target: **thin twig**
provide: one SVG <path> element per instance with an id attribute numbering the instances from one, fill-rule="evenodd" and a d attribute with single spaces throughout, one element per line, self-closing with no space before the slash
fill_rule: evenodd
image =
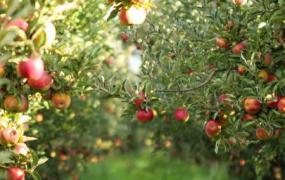
<path id="1" fill-rule="evenodd" d="M 214 77 L 218 71 L 222 71 L 217 69 L 215 70 L 214 70 L 204 82 L 194 87 L 185 89 L 177 89 L 161 90 L 157 90 L 157 92 L 178 92 L 183 93 L 195 90 L 201 88 L 209 83 Z"/>

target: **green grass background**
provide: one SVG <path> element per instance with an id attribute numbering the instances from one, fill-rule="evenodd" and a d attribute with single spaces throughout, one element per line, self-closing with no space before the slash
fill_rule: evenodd
<path id="1" fill-rule="evenodd" d="M 225 165 L 213 164 L 210 168 L 201 166 L 180 160 L 171 158 L 161 153 L 160 154 L 156 153 L 143 152 L 143 153 L 130 154 L 126 155 L 113 155 L 104 159 L 103 161 L 94 164 L 90 164 L 86 172 L 82 173 L 81 178 L 83 180 L 225 180 L 230 179 L 228 176 L 226 167 Z"/>

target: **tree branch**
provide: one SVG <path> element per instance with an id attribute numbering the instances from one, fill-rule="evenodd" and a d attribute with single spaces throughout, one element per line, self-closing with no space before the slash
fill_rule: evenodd
<path id="1" fill-rule="evenodd" d="M 168 93 L 175 92 L 185 93 L 191 91 L 201 88 L 209 83 L 214 77 L 218 71 L 222 71 L 217 69 L 213 71 L 205 81 L 198 85 L 194 87 L 185 89 L 177 89 L 161 90 L 157 90 L 157 92 L 164 92 Z"/>

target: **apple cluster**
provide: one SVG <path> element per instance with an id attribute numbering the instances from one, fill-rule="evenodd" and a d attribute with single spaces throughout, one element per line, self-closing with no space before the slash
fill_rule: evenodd
<path id="1" fill-rule="evenodd" d="M 136 112 L 136 119 L 141 122 L 148 122 L 152 120 L 157 114 L 157 112 L 153 109 L 148 107 L 144 108 L 147 101 L 147 97 L 146 97 L 145 93 L 141 92 L 139 93 L 138 93 L 137 97 L 133 99 L 133 105 L 138 109 Z M 173 114 L 174 117 L 176 121 L 181 122 L 186 122 L 189 120 L 190 116 L 188 112 L 187 108 L 183 107 L 180 107 L 176 108 Z"/>
<path id="2" fill-rule="evenodd" d="M 33 42 L 31 44 L 33 51 L 30 56 L 24 58 L 16 63 L 16 67 L 14 67 L 14 63 L 10 62 L 1 62 L 0 69 L 0 74 L 2 78 L 11 79 L 11 67 L 17 71 L 12 73 L 17 75 L 21 82 L 19 84 L 28 86 L 32 92 L 38 92 L 48 99 L 50 99 L 54 107 L 60 109 L 65 109 L 69 107 L 71 103 L 71 97 L 69 93 L 57 91 L 55 93 L 52 89 L 54 76 L 46 69 L 45 64 L 40 54 L 42 48 L 50 48 L 54 42 L 56 34 L 56 30 L 54 25 L 51 21 L 47 21 L 32 32 L 33 27 L 26 20 L 18 18 L 19 19 L 12 19 L 6 18 L 1 26 L 6 32 L 14 31 L 24 33 L 26 37 L 30 37 L 30 39 L 22 39 L 18 33 L 13 40 L 19 42 Z M 1 126 L 0 133 L 0 140 L 2 145 L 6 148 L 13 151 L 24 163 L 33 157 L 25 142 L 32 139 L 24 136 L 25 124 L 16 124 L 12 121 L 6 126 Z M 29 109 L 29 103 L 28 94 L 25 94 L 16 84 L 14 93 L 8 91 L 4 85 L 1 89 L 1 93 L 3 97 L 3 108 L 6 112 L 11 114 L 20 113 L 26 113 Z M 20 166 L 13 165 L 7 169 L 7 178 L 10 180 L 25 180 L 25 169 Z M 25 116 L 21 114 L 20 117 L 24 118 Z"/>
<path id="3" fill-rule="evenodd" d="M 150 0 L 135 0 L 128 2 L 124 2 L 113 0 L 107 0 L 108 4 L 112 4 L 115 8 L 115 9 L 119 11 L 119 19 L 121 24 L 124 25 L 138 25 L 143 24 L 146 19 L 148 12 L 150 8 L 151 4 L 149 1 Z"/>

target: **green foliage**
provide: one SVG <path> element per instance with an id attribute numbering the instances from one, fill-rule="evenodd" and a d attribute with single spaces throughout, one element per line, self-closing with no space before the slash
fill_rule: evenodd
<path id="1" fill-rule="evenodd" d="M 86 168 L 86 162 L 99 159 L 111 152 L 130 152 L 141 148 L 145 145 L 150 146 L 155 151 L 165 151 L 174 156 L 205 164 L 209 161 L 214 162 L 227 162 L 231 167 L 231 173 L 245 179 L 275 177 L 283 173 L 275 170 L 284 167 L 283 144 L 284 115 L 280 109 L 268 107 L 266 102 L 284 95 L 284 22 L 284 2 L 275 0 L 249 1 L 244 5 L 235 5 L 232 0 L 225 1 L 161 0 L 154 1 L 154 6 L 148 1 L 143 3 L 127 0 L 113 0 L 107 4 L 102 0 L 47 1 L 43 0 L 29 1 L 6 0 L 0 2 L 0 59 L 5 65 L 5 71 L 0 80 L 2 103 L 8 95 L 26 95 L 31 106 L 27 112 L 15 114 L 3 111 L 0 130 L 14 126 L 21 134 L 20 142 L 24 142 L 26 135 L 39 138 L 28 145 L 32 148 L 27 158 L 12 153 L 15 145 L 2 142 L 0 164 L 4 169 L 16 165 L 24 169 L 36 179 L 40 177 L 34 169 L 47 160 L 46 155 L 50 160 L 40 168 L 40 173 L 45 180 L 52 175 L 59 179 L 65 179 L 70 176 L 77 177 L 78 172 Z M 47 91 L 39 91 L 28 86 L 27 79 L 18 76 L 16 65 L 26 57 L 39 54 L 45 63 L 45 71 L 53 78 L 53 86 Z M 123 7 L 127 9 L 132 5 L 148 9 L 148 19 L 142 26 L 119 26 L 116 16 Z M 245 121 L 244 98 L 253 97 L 263 103 L 261 109 L 252 121 Z M 71 109 L 55 110 L 50 99 L 57 91 L 73 95 Z M 220 123 L 226 122 L 218 136 L 213 138 L 208 138 L 205 133 L 204 126 L 211 118 Z M 152 107 L 154 114 L 154 120 L 147 123 L 141 123 L 136 120 L 136 111 Z M 190 112 L 190 120 L 186 122 L 175 122 L 174 112 L 177 107 L 184 107 Z M 131 72 L 130 63 L 135 57 L 142 57 L 142 65 L 139 73 Z M 261 140 L 256 137 L 256 130 L 261 127 L 268 131 L 271 137 L 267 140 Z M 27 30 L 21 27 L 9 26 L 10 22 L 19 18 L 25 20 L 29 26 Z M 133 99 L 140 97 L 140 92 L 146 96 L 141 107 L 134 107 Z M 47 35 L 47 26 L 54 23 L 56 31 L 55 41 L 51 43 L 54 35 Z M 226 48 L 218 48 L 217 37 L 226 41 Z M 236 46 L 241 42 L 246 47 L 241 53 L 237 53 Z M 240 66 L 246 69 L 244 73 L 237 71 Z M 6 158 L 5 153 L 13 154 L 12 158 Z M 26 117 L 26 121 L 22 122 L 21 117 Z M 31 130 L 27 130 L 27 122 Z M 224 96 L 227 100 L 220 100 Z M 123 41 L 118 41 L 120 36 Z"/>
<path id="2" fill-rule="evenodd" d="M 154 153 L 145 152 L 141 153 L 134 153 L 126 155 L 118 155 L 120 156 L 113 155 L 107 159 L 103 162 L 96 164 L 89 165 L 88 170 L 82 174 L 81 179 L 90 179 L 94 178 L 99 179 L 110 179 L 119 180 L 124 179 L 128 180 L 137 179 L 145 179 L 152 180 L 156 179 L 179 180 L 186 180 L 190 178 L 194 180 L 210 179 L 221 180 L 229 178 L 227 174 L 226 169 L 223 165 L 217 164 L 212 164 L 212 168 L 208 169 L 202 166 L 198 166 L 198 165 L 192 162 L 187 162 L 180 160 L 175 160 L 171 159 L 166 155 L 162 153 Z"/>

